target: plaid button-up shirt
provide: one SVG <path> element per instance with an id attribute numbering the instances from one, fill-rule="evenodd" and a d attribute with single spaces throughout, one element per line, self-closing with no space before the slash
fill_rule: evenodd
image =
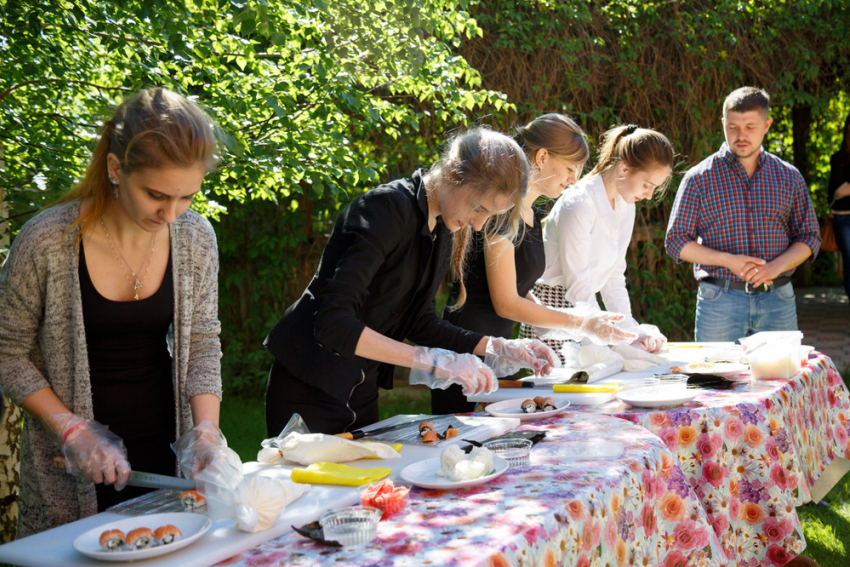
<path id="1" fill-rule="evenodd" d="M 821 242 L 818 224 L 809 192 L 802 176 L 796 168 L 762 149 L 754 175 L 749 179 L 742 163 L 728 150 L 728 145 L 724 142 L 719 151 L 707 158 L 687 172 L 679 187 L 669 221 L 665 243 L 666 251 L 677 263 L 681 263 L 680 254 L 685 244 L 695 241 L 712 249 L 738 255 L 747 255 L 770 261 L 783 253 L 795 242 L 803 242 L 809 246 L 813 253 L 809 261 L 814 259 Z M 699 280 L 708 277 L 741 281 L 738 276 L 724 267 L 694 264 L 694 275 Z M 781 275 L 790 275 L 794 270 L 790 270 Z"/>

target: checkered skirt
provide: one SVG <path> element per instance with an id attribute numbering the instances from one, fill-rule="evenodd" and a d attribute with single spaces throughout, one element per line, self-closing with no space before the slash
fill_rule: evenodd
<path id="1" fill-rule="evenodd" d="M 549 307 L 562 308 L 566 308 L 573 307 L 573 304 L 565 299 L 566 289 L 562 286 L 550 286 L 536 282 L 531 292 L 540 303 Z M 561 359 L 563 365 L 564 360 L 560 352 L 561 348 L 566 341 L 562 340 L 540 339 L 534 327 L 524 323 L 520 325 L 519 338 L 523 339 L 528 338 L 541 340 L 555 351 Z"/>

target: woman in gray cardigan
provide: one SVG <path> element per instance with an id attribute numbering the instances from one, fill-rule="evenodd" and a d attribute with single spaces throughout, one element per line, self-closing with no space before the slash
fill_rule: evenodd
<path id="1" fill-rule="evenodd" d="M 58 204 L 39 213 L 21 229 L 0 272 L 0 382 L 6 395 L 30 414 L 24 424 L 18 536 L 22 537 L 84 517 L 131 496 L 129 488 L 120 493 L 133 469 L 174 475 L 178 466 L 169 444 L 191 429 L 194 451 L 182 464 L 187 477 L 211 457 L 209 449 L 222 443 L 217 426 L 221 393 L 219 323 L 217 316 L 217 248 L 211 224 L 188 208 L 207 171 L 214 165 L 216 142 L 209 118 L 192 101 L 160 88 L 141 91 L 121 104 L 105 129 L 84 179 Z"/>

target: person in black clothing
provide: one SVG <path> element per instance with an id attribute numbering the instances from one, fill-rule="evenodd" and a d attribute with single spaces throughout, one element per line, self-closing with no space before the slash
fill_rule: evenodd
<path id="1" fill-rule="evenodd" d="M 833 217 L 833 226 L 838 246 L 841 253 L 844 269 L 844 288 L 847 295 L 850 300 L 850 114 L 848 114 L 843 130 L 843 137 L 840 149 L 831 156 L 830 163 L 831 168 L 828 189 L 828 200 Z"/>
<path id="2" fill-rule="evenodd" d="M 274 357 L 266 392 L 266 417 L 269 436 L 277 436 L 294 413 L 301 414 L 311 432 L 337 433 L 365 426 L 378 420 L 378 387 L 392 388 L 393 365 L 411 367 L 411 383 L 423 383 L 436 388 L 459 382 L 468 393 L 494 390 L 497 386 L 493 370 L 474 355 L 487 355 L 486 362 L 507 372 L 505 365 L 535 367 L 546 374 L 554 361 L 554 353 L 539 341 L 513 343 L 456 327 L 435 315 L 434 296 L 450 265 L 461 279 L 470 230 L 481 230 L 488 218 L 513 210 L 507 218 L 514 228 L 520 222 L 518 205 L 527 191 L 528 163 L 520 147 L 508 137 L 480 127 L 456 136 L 441 159 L 428 170 L 416 170 L 411 177 L 384 184 L 357 197 L 341 214 L 332 231 L 315 276 L 299 300 L 287 309 L 264 342 Z M 462 289 L 457 301 L 462 304 L 466 297 Z M 422 346 L 405 344 L 405 339 Z"/>
<path id="3" fill-rule="evenodd" d="M 467 289 L 467 302 L 459 309 L 447 308 L 444 314 L 446 320 L 465 329 L 511 339 L 515 321 L 551 328 L 584 326 L 587 334 L 610 333 L 626 335 L 604 320 L 587 320 L 540 305 L 530 292 L 534 284 L 544 271 L 546 264 L 542 239 L 541 214 L 533 205 L 540 196 L 555 200 L 569 186 L 575 183 L 589 155 L 589 148 L 582 129 L 569 117 L 554 113 L 540 116 L 527 125 L 519 128 L 514 138 L 525 151 L 530 164 L 530 181 L 528 191 L 521 204 L 522 229 L 515 241 L 504 234 L 479 232 L 475 235 L 469 269 L 464 282 Z M 431 390 L 432 413 L 440 414 L 474 411 L 475 402 L 467 402 L 459 386 L 451 386 L 447 390 Z M 452 289 L 448 305 L 453 305 L 461 287 L 456 284 Z"/>

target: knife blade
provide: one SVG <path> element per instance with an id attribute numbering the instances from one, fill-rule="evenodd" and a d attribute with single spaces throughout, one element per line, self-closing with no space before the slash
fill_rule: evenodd
<path id="1" fill-rule="evenodd" d="M 336 434 L 338 436 L 350 440 L 354 440 L 379 435 L 391 431 L 401 429 L 415 423 L 423 421 L 420 417 L 415 417 L 410 419 L 404 420 L 394 424 L 369 431 L 358 430 Z"/>
<path id="2" fill-rule="evenodd" d="M 161 488 L 179 490 L 184 491 L 196 489 L 196 483 L 191 480 L 170 476 L 144 472 L 138 471 L 132 471 L 131 476 L 127 484 L 133 486 L 151 488 Z"/>

